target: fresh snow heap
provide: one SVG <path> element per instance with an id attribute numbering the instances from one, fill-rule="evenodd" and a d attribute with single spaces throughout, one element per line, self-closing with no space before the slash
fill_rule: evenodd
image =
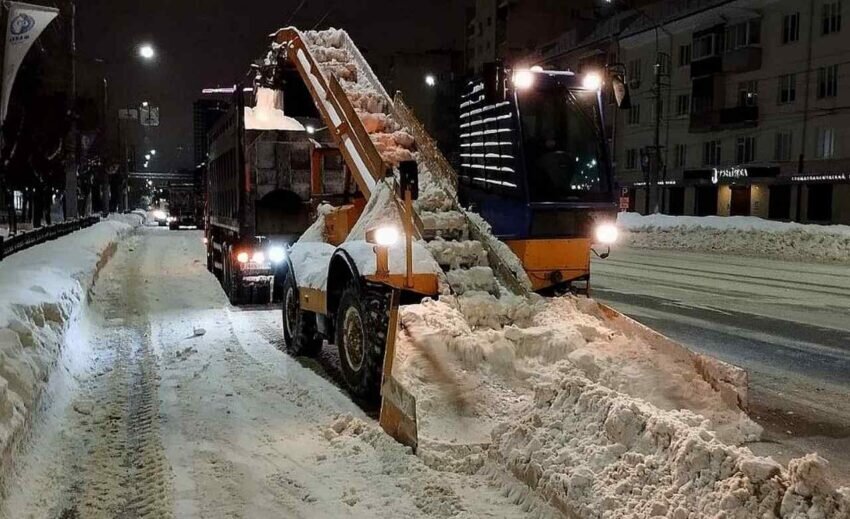
<path id="1" fill-rule="evenodd" d="M 642 216 L 635 213 L 621 213 L 618 218 L 618 225 L 625 230 L 625 242 L 632 247 L 687 250 L 713 252 L 722 252 L 752 256 L 763 256 L 804 261 L 850 262 L 850 226 L 838 225 L 825 226 L 771 221 L 753 217 L 722 217 L 712 216 L 704 217 L 656 215 Z"/>
<path id="2" fill-rule="evenodd" d="M 141 215 L 122 215 L 58 239 L 12 255 L 0 262 L 0 452 L 5 459 L 16 442 L 24 432 L 54 363 L 62 346 L 64 333 L 80 307 L 99 270 L 113 252 L 115 243 L 135 226 L 142 224 Z"/>

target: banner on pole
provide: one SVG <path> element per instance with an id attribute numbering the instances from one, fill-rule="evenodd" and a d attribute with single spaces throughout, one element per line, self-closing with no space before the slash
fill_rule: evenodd
<path id="1" fill-rule="evenodd" d="M 18 2 L 9 2 L 8 6 L 9 10 L 8 20 L 5 37 L 6 38 L 5 53 L 3 65 L 3 76 L 2 91 L 0 99 L 0 126 L 6 120 L 13 84 L 19 69 L 26 55 L 35 41 L 43 31 L 59 14 L 59 10 L 55 8 Z"/>

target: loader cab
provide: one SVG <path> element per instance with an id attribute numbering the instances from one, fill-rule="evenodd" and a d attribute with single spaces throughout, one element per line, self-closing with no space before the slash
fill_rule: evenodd
<path id="1" fill-rule="evenodd" d="M 480 214 L 492 227 L 495 235 L 506 242 L 521 258 L 537 290 L 588 278 L 590 248 L 599 241 L 596 236 L 600 226 L 611 226 L 616 219 L 616 206 L 610 156 L 604 126 L 600 76 L 578 75 L 568 71 L 510 70 L 491 63 L 482 76 L 469 82 L 460 103 L 458 188 L 462 203 Z"/>

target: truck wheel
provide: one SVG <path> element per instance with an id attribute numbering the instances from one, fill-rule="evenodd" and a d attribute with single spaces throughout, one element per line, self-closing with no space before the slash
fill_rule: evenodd
<path id="1" fill-rule="evenodd" d="M 282 315 L 285 348 L 286 352 L 293 356 L 300 356 L 315 357 L 322 348 L 323 342 L 317 331 L 315 314 L 304 310 L 300 306 L 299 295 L 294 276 L 289 273 L 284 284 L 283 295 Z"/>
<path id="2" fill-rule="evenodd" d="M 339 350 L 340 362 L 343 374 L 350 389 L 356 396 L 364 398 L 376 398 L 380 393 L 380 388 L 383 364 L 383 359 L 389 322 L 390 292 L 384 289 L 367 286 L 361 287 L 352 282 L 343 292 L 336 318 L 336 342 Z"/>
<path id="3" fill-rule="evenodd" d="M 228 248 L 224 256 L 224 283 L 225 291 L 231 304 L 235 306 L 240 304 L 240 299 L 239 280 L 233 266 L 231 250 Z"/>

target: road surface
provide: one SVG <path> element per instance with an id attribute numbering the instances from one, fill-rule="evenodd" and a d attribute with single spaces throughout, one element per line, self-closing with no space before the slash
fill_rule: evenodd
<path id="1" fill-rule="evenodd" d="M 71 331 L 31 435 L 0 498 L 0 518 L 150 518 L 394 517 L 526 517 L 525 511 L 484 476 L 440 472 L 426 467 L 421 460 L 377 429 L 376 424 L 331 383 L 274 347 L 280 336 L 280 311 L 232 309 L 214 278 L 206 271 L 201 233 L 146 228 L 120 245 L 118 252 L 101 273 L 88 305 Z"/>
<path id="2" fill-rule="evenodd" d="M 831 460 L 836 477 L 850 483 L 850 270 L 849 266 L 789 262 L 756 258 L 666 250 L 620 248 L 609 259 L 593 263 L 593 285 L 594 297 L 699 352 L 708 354 L 744 368 L 750 373 L 751 415 L 766 428 L 765 444 L 751 446 L 756 452 L 767 452 L 785 460 L 808 451 L 818 451 Z"/>

